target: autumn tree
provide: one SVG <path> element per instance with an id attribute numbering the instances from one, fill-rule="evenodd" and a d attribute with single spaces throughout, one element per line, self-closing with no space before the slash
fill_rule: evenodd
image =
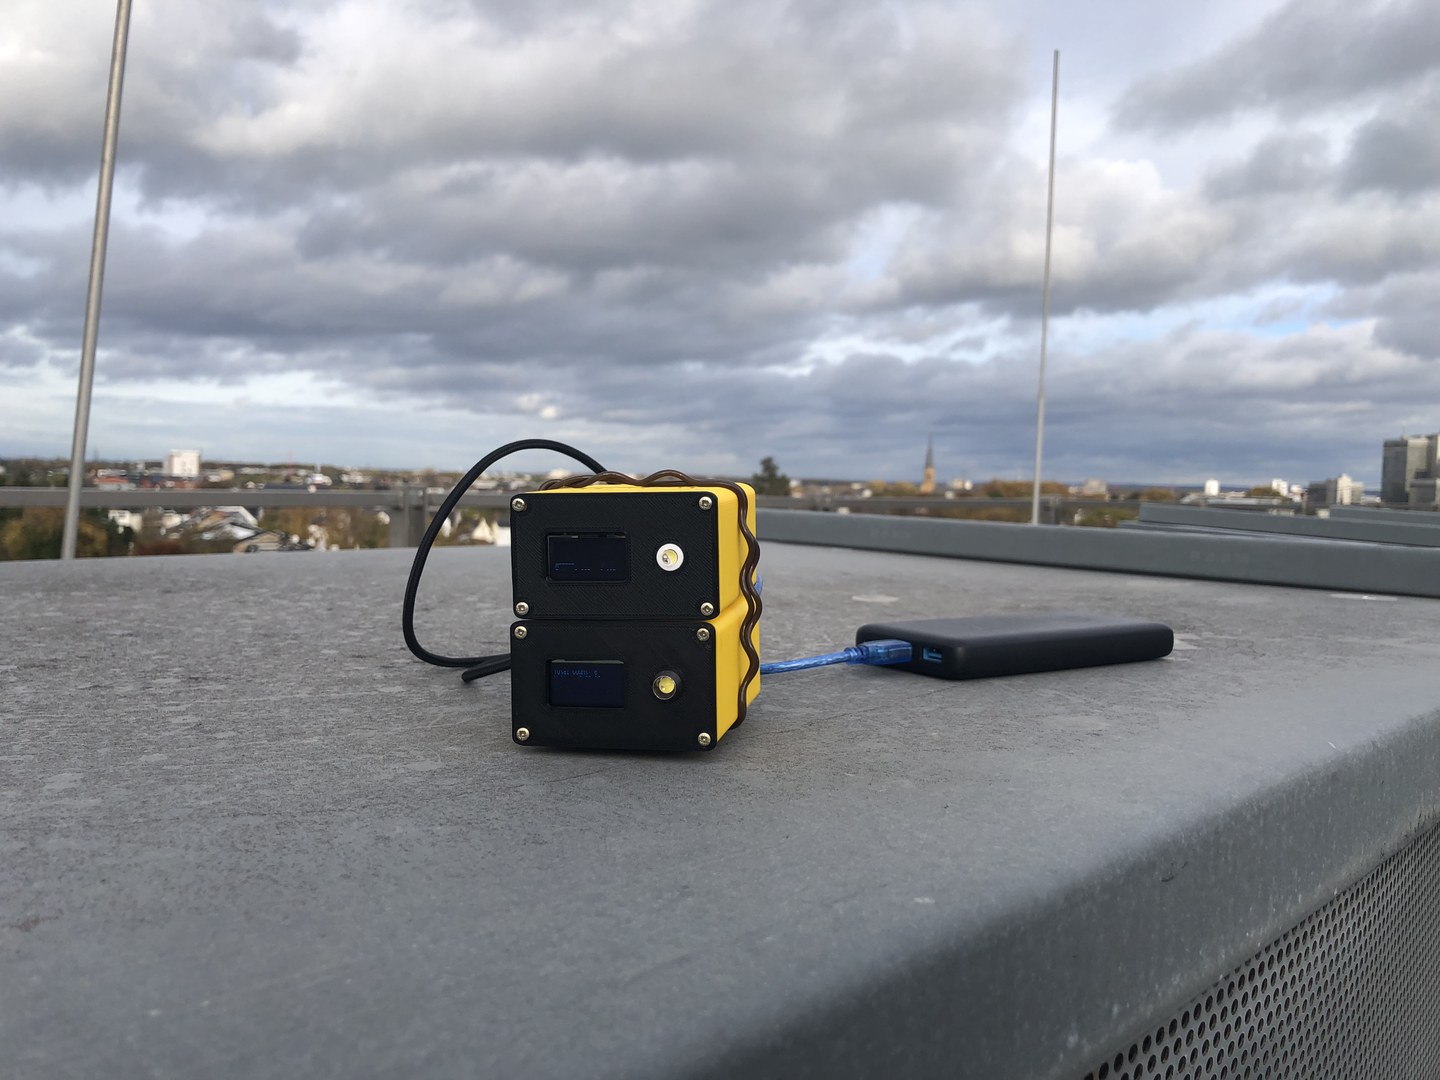
<path id="1" fill-rule="evenodd" d="M 994 478 L 979 487 L 979 493 L 988 498 L 1027 498 L 1032 496 L 1033 486 L 1032 481 L 1010 481 Z M 1058 495 L 1067 495 L 1069 490 L 1066 485 L 1053 481 L 1042 481 L 1040 488 L 1041 494 Z"/>
<path id="2" fill-rule="evenodd" d="M 316 516 L 315 509 L 298 507 L 272 507 L 263 509 L 259 522 L 263 528 L 274 530 L 288 537 L 293 536 L 302 541 L 310 540 L 309 526 L 315 522 Z"/>
<path id="3" fill-rule="evenodd" d="M 1092 509 L 1088 508 L 1076 511 L 1073 524 L 1079 526 L 1114 528 L 1122 521 L 1134 521 L 1138 516 L 1138 510 L 1122 507 L 1108 507 L 1102 505 Z"/>
<path id="4" fill-rule="evenodd" d="M 374 510 L 360 508 L 327 508 L 322 511 L 318 522 L 325 530 L 328 545 L 338 549 L 375 548 L 388 547 L 388 529 Z"/>
<path id="5" fill-rule="evenodd" d="M 19 515 L 6 522 L 0 530 L 0 558 L 13 560 L 56 559 L 60 557 L 64 528 L 64 510 L 56 507 L 27 507 Z M 102 511 L 88 510 L 81 514 L 76 535 L 76 556 L 81 557 L 100 557 L 126 554 L 129 544 L 128 530 L 120 530 Z"/>
<path id="6" fill-rule="evenodd" d="M 780 472 L 774 458 L 768 456 L 763 458 L 760 464 L 760 472 L 751 476 L 751 485 L 758 495 L 788 495 L 790 491 L 790 478 Z"/>
<path id="7" fill-rule="evenodd" d="M 912 482 L 904 481 L 877 481 L 870 484 L 873 495 L 877 497 L 892 497 L 911 498 L 918 496 L 918 485 Z"/>

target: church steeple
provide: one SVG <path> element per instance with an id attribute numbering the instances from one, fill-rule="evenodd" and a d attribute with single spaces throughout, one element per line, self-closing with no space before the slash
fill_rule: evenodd
<path id="1" fill-rule="evenodd" d="M 927 449 L 925 461 L 923 478 L 918 490 L 920 494 L 925 495 L 933 494 L 935 490 L 935 472 L 933 450 L 933 435 L 927 439 Z"/>

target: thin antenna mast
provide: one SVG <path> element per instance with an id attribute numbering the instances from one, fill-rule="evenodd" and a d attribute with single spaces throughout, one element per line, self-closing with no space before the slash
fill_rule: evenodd
<path id="1" fill-rule="evenodd" d="M 60 557 L 66 560 L 76 557 L 80 495 L 84 479 L 84 462 L 89 419 L 110 213 L 116 149 L 130 15 L 131 0 L 118 0 L 104 127 L 101 163 L 83 337 L 82 352 L 67 499 Z"/>
<path id="2" fill-rule="evenodd" d="M 1037 408 L 1037 422 L 1031 524 L 1040 524 L 1040 495 L 1045 409 L 1045 382 L 1048 336 L 1048 318 L 1050 289 L 1057 117 L 1058 111 L 1058 78 L 1060 54 L 1057 48 L 1053 56 L 1052 91 L 1052 111 L 1050 137 L 1049 170 L 1042 312 L 1041 338 Z"/>

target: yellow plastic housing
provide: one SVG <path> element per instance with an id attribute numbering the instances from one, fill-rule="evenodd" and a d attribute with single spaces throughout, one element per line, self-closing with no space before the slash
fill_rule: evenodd
<path id="1" fill-rule="evenodd" d="M 702 480 L 698 486 L 604 484 L 600 483 L 581 487 L 548 489 L 547 493 L 600 496 L 619 493 L 672 494 L 708 495 L 714 498 L 718 561 L 716 586 L 720 609 L 712 618 L 705 620 L 712 628 L 715 663 L 715 722 L 714 737 L 717 742 L 737 722 L 740 689 L 751 663 L 741 644 L 741 630 L 749 610 L 741 586 L 741 570 L 749 554 L 748 544 L 740 528 L 740 501 L 735 492 L 723 487 L 705 485 Z M 745 519 L 753 537 L 756 527 L 755 496 L 750 484 L 738 484 L 747 493 Z M 761 688 L 758 670 L 744 691 L 746 704 L 752 703 Z M 750 637 L 758 656 L 760 646 L 758 619 Z M 758 567 L 752 579 L 758 578 Z"/>

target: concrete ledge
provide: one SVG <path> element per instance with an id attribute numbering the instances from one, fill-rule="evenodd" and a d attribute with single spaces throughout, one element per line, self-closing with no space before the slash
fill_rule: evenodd
<path id="1" fill-rule="evenodd" d="M 1392 522 L 1440 529 L 1440 512 L 1432 510 L 1360 506 L 1334 506 L 1327 509 L 1331 520 Z"/>
<path id="2" fill-rule="evenodd" d="M 1164 620 L 1177 630 L 1178 651 L 1164 661 L 958 683 L 875 669 L 834 669 L 767 678 L 748 721 L 709 755 L 527 751 L 510 742 L 508 678 L 471 683 L 412 659 L 400 643 L 398 612 L 411 552 L 342 552 L 290 558 L 203 556 L 0 565 L 0 1039 L 7 1080 L 69 1076 L 343 1077 L 1074 1077 L 1440 820 L 1440 602 L 785 545 L 763 520 L 767 658 L 809 655 L 846 642 L 863 621 L 1004 611 L 1087 610 Z M 420 640 L 444 653 L 501 649 L 510 620 L 509 551 L 436 550 L 420 594 Z M 1013 527 L 1002 535 L 1086 533 Z"/>
<path id="3" fill-rule="evenodd" d="M 793 543 L 1116 572 L 1440 598 L 1440 549 L 1335 541 L 1325 544 L 1280 538 L 1021 525 L 1001 523 L 760 510 L 759 527 L 763 538 Z"/>
<path id="4" fill-rule="evenodd" d="M 1228 529 L 1242 532 L 1261 533 L 1386 544 L 1440 547 L 1440 527 L 1417 520 L 1405 521 L 1338 517 L 1326 518 L 1267 514 L 1258 512 L 1197 507 L 1160 503 L 1146 503 L 1141 508 L 1139 518 L 1141 523 Z"/>

